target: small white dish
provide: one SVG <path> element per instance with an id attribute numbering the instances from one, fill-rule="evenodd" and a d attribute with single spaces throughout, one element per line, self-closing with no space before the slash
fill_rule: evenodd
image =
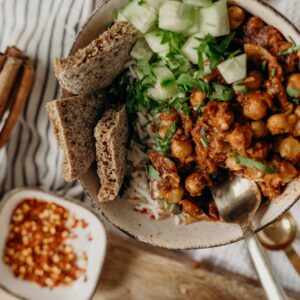
<path id="1" fill-rule="evenodd" d="M 82 203 L 73 200 L 68 201 L 57 195 L 36 189 L 29 189 L 21 188 L 12 191 L 5 195 L 1 202 L 0 219 L 0 286 L 10 293 L 23 299 L 34 300 L 87 300 L 92 297 L 97 286 L 104 261 L 107 243 L 107 238 L 105 228 L 97 216 L 86 209 Z M 3 254 L 7 237 L 9 232 L 9 227 L 11 215 L 16 205 L 26 198 L 34 198 L 43 201 L 49 201 L 62 206 L 70 211 L 76 218 L 85 220 L 89 225 L 85 228 L 79 228 L 74 230 L 77 236 L 77 238 L 69 242 L 73 247 L 76 254 L 81 255 L 85 252 L 88 258 L 86 274 L 87 280 L 82 277 L 75 281 L 69 286 L 61 286 L 51 289 L 39 286 L 38 284 L 28 281 L 21 280 L 15 277 L 11 270 L 3 261 Z"/>

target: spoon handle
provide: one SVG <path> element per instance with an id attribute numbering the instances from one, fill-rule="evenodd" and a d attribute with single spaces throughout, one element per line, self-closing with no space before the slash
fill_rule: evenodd
<path id="1" fill-rule="evenodd" d="M 298 254 L 296 252 L 292 246 L 290 246 L 285 249 L 284 250 L 290 261 L 294 267 L 295 269 L 298 273 L 300 276 L 300 258 Z"/>
<path id="2" fill-rule="evenodd" d="M 245 241 L 248 247 L 249 253 L 258 275 L 261 283 L 267 296 L 268 300 L 284 300 L 288 299 L 281 285 L 276 277 L 269 260 L 265 252 L 262 248 L 257 239 L 255 233 L 253 233 L 251 229 L 244 233 L 245 237 Z"/>

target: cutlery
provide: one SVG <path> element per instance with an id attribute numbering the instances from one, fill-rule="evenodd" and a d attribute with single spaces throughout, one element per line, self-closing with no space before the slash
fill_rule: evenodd
<path id="1" fill-rule="evenodd" d="M 220 214 L 224 221 L 240 225 L 242 231 L 249 251 L 250 256 L 262 285 L 269 300 L 282 300 L 287 299 L 287 297 L 272 269 L 271 265 L 252 228 L 252 219 L 260 204 L 261 200 L 261 196 L 257 186 L 253 181 L 231 174 L 230 173 L 228 179 L 215 185 L 212 191 L 213 196 Z"/>
<path id="2" fill-rule="evenodd" d="M 288 212 L 279 219 L 257 234 L 257 236 L 261 244 L 266 248 L 270 250 L 277 251 L 283 250 L 300 276 L 300 258 L 292 246 L 292 243 L 295 241 L 297 233 L 297 225 L 295 220 L 291 213 Z"/>

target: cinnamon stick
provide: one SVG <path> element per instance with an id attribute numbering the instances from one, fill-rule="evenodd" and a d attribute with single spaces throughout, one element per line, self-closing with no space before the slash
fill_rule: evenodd
<path id="1" fill-rule="evenodd" d="M 0 72 L 2 68 L 6 59 L 6 56 L 2 53 L 0 53 Z"/>
<path id="2" fill-rule="evenodd" d="M 22 64 L 22 60 L 17 58 L 11 57 L 7 57 L 7 58 L 1 71 L 0 76 L 0 119 L 2 118 L 5 111 L 7 107 L 9 99 L 9 97 L 11 93 L 18 74 L 18 72 Z"/>
<path id="3" fill-rule="evenodd" d="M 5 53 L 8 57 L 9 56 L 17 58 L 24 60 L 28 59 L 27 58 L 27 55 L 22 51 L 16 47 L 14 46 L 10 46 L 8 47 L 7 48 Z"/>
<path id="4" fill-rule="evenodd" d="M 25 65 L 24 70 L 15 94 L 13 99 L 9 114 L 0 133 L 0 148 L 4 146 L 7 142 L 14 126 L 28 98 L 32 88 L 34 81 L 35 77 L 35 73 L 32 60 L 27 60 Z"/>

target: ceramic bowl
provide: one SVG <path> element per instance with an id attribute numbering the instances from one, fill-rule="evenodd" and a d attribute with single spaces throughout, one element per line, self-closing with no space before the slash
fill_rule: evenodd
<path id="1" fill-rule="evenodd" d="M 134 211 L 132 205 L 126 201 L 118 199 L 110 203 L 99 203 L 97 200 L 97 192 L 99 188 L 99 182 L 95 168 L 91 168 L 87 174 L 81 178 L 81 182 L 90 197 L 96 208 L 115 226 L 133 237 L 150 244 L 162 247 L 176 249 L 204 248 L 218 246 L 231 243 L 242 239 L 242 233 L 238 225 L 216 222 L 208 222 L 204 221 L 188 225 L 175 226 L 172 218 L 156 221 L 151 220 L 148 216 Z M 90 41 L 94 39 L 112 22 L 114 13 L 119 8 L 123 6 L 127 1 L 123 0 L 110 0 L 104 2 L 94 11 L 82 29 L 75 41 L 71 51 L 72 54 L 78 49 L 87 45 Z M 274 26 L 279 29 L 286 38 L 292 38 L 298 44 L 300 44 L 300 33 L 288 20 L 265 3 L 255 0 L 237 0 L 228 2 L 234 3 L 240 6 L 250 13 L 259 17 L 269 24 Z M 282 195 L 270 203 L 269 207 L 261 208 L 258 212 L 253 223 L 256 231 L 260 230 L 272 222 L 291 207 L 300 198 L 300 182 L 298 179 L 288 185 Z"/>
<path id="2" fill-rule="evenodd" d="M 27 189 L 17 189 L 10 192 L 1 200 L 0 221 L 0 287 L 12 294 L 23 299 L 38 300 L 51 300 L 55 299 L 74 300 L 90 300 L 94 292 L 98 282 L 104 260 L 107 243 L 106 232 L 104 227 L 98 217 L 87 209 L 80 203 L 74 200 L 68 201 L 57 195 L 39 190 Z M 52 289 L 41 287 L 35 283 L 18 279 L 13 274 L 11 270 L 2 260 L 6 239 L 8 235 L 11 215 L 17 204 L 27 198 L 35 198 L 41 201 L 49 201 L 62 206 L 70 211 L 76 218 L 85 220 L 89 225 L 85 228 L 76 228 L 75 231 L 77 238 L 69 241 L 76 253 L 80 256 L 85 252 L 88 258 L 86 276 L 87 281 L 82 277 L 75 281 L 69 286 L 56 287 Z"/>

